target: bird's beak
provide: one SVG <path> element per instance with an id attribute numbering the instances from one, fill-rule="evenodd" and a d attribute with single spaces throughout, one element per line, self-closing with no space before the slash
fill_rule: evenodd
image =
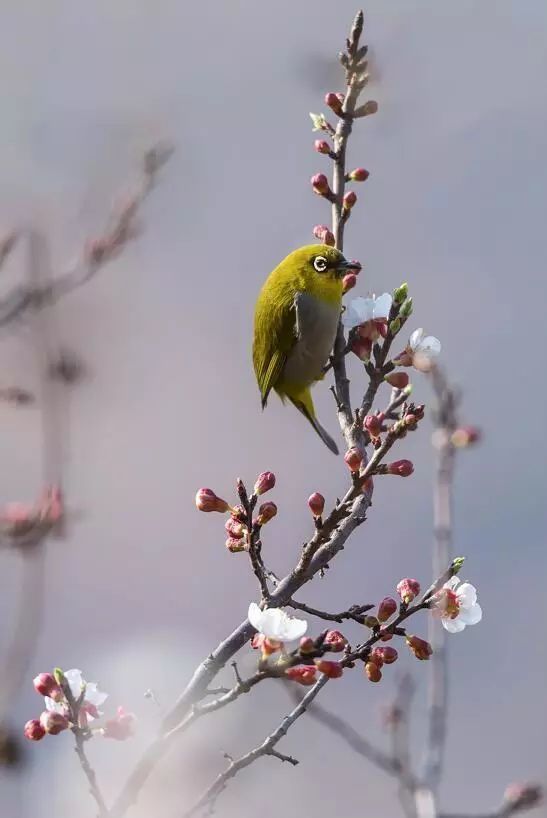
<path id="1" fill-rule="evenodd" d="M 349 260 L 344 259 L 338 262 L 336 269 L 339 276 L 343 276 L 350 272 L 358 273 L 362 269 L 362 265 L 358 261 L 354 260 Z"/>

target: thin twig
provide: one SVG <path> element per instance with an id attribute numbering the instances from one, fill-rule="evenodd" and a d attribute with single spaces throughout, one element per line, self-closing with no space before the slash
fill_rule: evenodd
<path id="1" fill-rule="evenodd" d="M 292 599 L 286 604 L 296 610 L 300 610 L 308 614 L 322 619 L 328 621 L 332 621 L 341 624 L 345 620 L 352 620 L 364 625 L 364 618 L 363 614 L 375 607 L 373 603 L 361 606 L 354 605 L 347 610 L 336 614 L 328 613 Z"/>
<path id="2" fill-rule="evenodd" d="M 73 731 L 75 736 L 75 751 L 79 758 L 80 764 L 89 784 L 89 790 L 99 809 L 99 818 L 109 818 L 109 812 L 107 806 L 97 782 L 97 776 L 89 761 L 85 752 L 85 733 L 80 729 L 76 727 Z"/>

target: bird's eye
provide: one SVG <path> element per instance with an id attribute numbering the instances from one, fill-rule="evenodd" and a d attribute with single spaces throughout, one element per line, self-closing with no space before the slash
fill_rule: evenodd
<path id="1" fill-rule="evenodd" d="M 313 262 L 314 269 L 318 272 L 324 272 L 327 268 L 328 264 L 327 260 L 322 256 L 317 256 Z"/>

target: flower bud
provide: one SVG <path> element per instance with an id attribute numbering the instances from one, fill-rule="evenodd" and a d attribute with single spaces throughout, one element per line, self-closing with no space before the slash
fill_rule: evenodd
<path id="1" fill-rule="evenodd" d="M 353 191 L 349 191 L 344 195 L 342 205 L 343 203 L 343 209 L 347 211 L 351 210 L 355 204 L 357 200 L 357 194 Z"/>
<path id="2" fill-rule="evenodd" d="M 332 151 L 331 145 L 325 140 L 316 140 L 314 143 L 315 150 L 319 153 L 329 155 Z"/>
<path id="3" fill-rule="evenodd" d="M 51 673 L 41 673 L 34 678 L 33 683 L 36 692 L 43 696 L 47 696 L 56 701 L 58 701 L 63 698 L 63 693 L 60 686 Z"/>
<path id="4" fill-rule="evenodd" d="M 69 727 L 69 719 L 64 714 L 53 711 L 46 710 L 42 712 L 40 719 L 40 723 L 45 732 L 51 735 L 56 735 Z"/>
<path id="5" fill-rule="evenodd" d="M 362 361 L 367 363 L 370 359 L 372 348 L 372 341 L 369 339 L 364 339 L 360 336 L 356 336 L 351 341 L 351 351 Z"/>
<path id="6" fill-rule="evenodd" d="M 308 686 L 315 684 L 317 669 L 315 665 L 298 665 L 288 668 L 285 672 L 285 676 L 291 680 L 295 681 L 300 684 Z"/>
<path id="7" fill-rule="evenodd" d="M 397 611 L 398 605 L 395 599 L 389 597 L 385 597 L 381 602 L 378 607 L 377 618 L 382 623 L 386 621 Z"/>
<path id="8" fill-rule="evenodd" d="M 244 540 L 241 538 L 236 538 L 231 536 L 226 539 L 225 543 L 225 547 L 232 553 L 237 553 L 246 550 L 246 546 Z"/>
<path id="9" fill-rule="evenodd" d="M 378 618 L 372 615 L 367 615 L 364 620 L 364 626 L 371 629 L 376 628 L 380 625 L 379 624 Z"/>
<path id="10" fill-rule="evenodd" d="M 308 499 L 308 505 L 312 514 L 315 518 L 321 517 L 323 513 L 325 505 L 325 498 L 318 492 L 314 492 Z"/>
<path id="11" fill-rule="evenodd" d="M 344 460 L 346 464 L 352 473 L 356 473 L 358 472 L 363 459 L 363 455 L 361 451 L 355 447 L 351 447 L 344 455 Z"/>
<path id="12" fill-rule="evenodd" d="M 228 503 L 216 495 L 211 489 L 205 488 L 200 488 L 196 494 L 195 501 L 197 509 L 204 512 L 219 512 L 224 513 L 230 510 Z"/>
<path id="13" fill-rule="evenodd" d="M 381 629 L 379 637 L 382 642 L 386 642 L 391 640 L 393 637 L 393 633 L 390 631 L 386 629 Z"/>
<path id="14" fill-rule="evenodd" d="M 467 426 L 456 429 L 451 436 L 451 444 L 457 448 L 465 448 L 479 441 L 481 436 L 481 433 L 479 428 L 472 426 Z"/>
<path id="15" fill-rule="evenodd" d="M 341 116 L 342 112 L 343 99 L 343 95 L 334 93 L 335 92 L 328 92 L 325 97 L 325 104 L 330 107 L 333 112 L 338 116 Z"/>
<path id="16" fill-rule="evenodd" d="M 276 516 L 278 510 L 276 504 L 270 501 L 268 501 L 260 506 L 258 510 L 258 516 L 256 521 L 258 525 L 262 526 L 269 522 L 272 518 Z"/>
<path id="17" fill-rule="evenodd" d="M 357 168 L 353 170 L 348 174 L 348 180 L 356 182 L 362 182 L 366 181 L 369 177 L 369 171 L 363 168 Z"/>
<path id="18" fill-rule="evenodd" d="M 405 372 L 397 371 L 399 372 L 393 372 L 385 376 L 384 380 L 390 385 L 395 388 L 399 389 L 403 389 L 408 385 L 410 380 L 409 375 Z"/>
<path id="19" fill-rule="evenodd" d="M 382 429 L 382 425 L 385 417 L 383 413 L 378 413 L 373 415 L 368 415 L 366 416 L 363 424 L 364 428 L 369 434 L 373 438 L 377 438 L 380 434 Z"/>
<path id="20" fill-rule="evenodd" d="M 24 734 L 27 739 L 34 741 L 39 741 L 46 735 L 46 731 L 38 719 L 31 719 L 25 724 L 24 729 Z"/>
<path id="21" fill-rule="evenodd" d="M 231 517 L 236 521 L 245 524 L 247 523 L 247 514 L 245 508 L 241 505 L 237 505 L 231 509 Z"/>
<path id="22" fill-rule="evenodd" d="M 379 659 L 381 660 L 382 664 L 391 664 L 395 662 L 398 657 L 398 653 L 396 649 L 392 647 L 388 646 L 386 647 L 376 647 L 373 651 L 371 655 L 371 660 L 375 662 Z"/>
<path id="23" fill-rule="evenodd" d="M 378 665 L 375 662 L 369 661 L 365 664 L 365 672 L 370 682 L 375 682 L 375 683 L 380 681 L 382 677 L 382 673 Z"/>
<path id="24" fill-rule="evenodd" d="M 540 804 L 543 800 L 543 795 L 542 788 L 538 785 L 531 783 L 522 783 L 516 782 L 509 785 L 506 789 L 504 795 L 504 802 L 511 810 L 511 812 L 522 810 L 530 809 Z"/>
<path id="25" fill-rule="evenodd" d="M 408 285 L 405 281 L 403 284 L 393 290 L 393 302 L 397 305 L 402 304 L 408 296 Z"/>
<path id="26" fill-rule="evenodd" d="M 301 654 L 306 654 L 315 652 L 316 648 L 314 639 L 310 637 L 301 637 L 299 645 L 299 650 Z"/>
<path id="27" fill-rule="evenodd" d="M 376 113 L 378 109 L 378 104 L 375 100 L 371 100 L 355 109 L 354 114 L 353 113 L 354 118 L 365 117 L 363 116 L 371 115 Z"/>
<path id="28" fill-rule="evenodd" d="M 414 635 L 406 636 L 406 643 L 417 659 L 422 660 L 428 660 L 432 654 L 432 647 L 428 642 Z"/>
<path id="29" fill-rule="evenodd" d="M 335 238 L 333 234 L 329 228 L 325 225 L 315 225 L 313 231 L 313 235 L 322 243 L 331 246 L 335 246 Z"/>
<path id="30" fill-rule="evenodd" d="M 403 578 L 398 584 L 396 589 L 404 603 L 408 604 L 414 600 L 420 593 L 420 585 L 417 580 L 410 578 Z"/>
<path id="31" fill-rule="evenodd" d="M 243 537 L 245 530 L 245 526 L 238 520 L 231 515 L 225 523 L 225 529 L 231 538 L 240 539 Z"/>
<path id="32" fill-rule="evenodd" d="M 357 275 L 354 273 L 349 273 L 344 276 L 342 281 L 343 287 L 343 292 L 344 294 L 350 290 L 354 288 L 357 282 Z"/>
<path id="33" fill-rule="evenodd" d="M 395 335 L 400 331 L 401 327 L 401 322 L 400 320 L 397 316 L 396 318 L 392 320 L 389 324 L 389 329 L 390 333 L 394 336 Z"/>
<path id="34" fill-rule="evenodd" d="M 400 317 L 408 318 L 412 314 L 413 308 L 413 299 L 408 297 L 403 303 L 400 309 Z"/>
<path id="35" fill-rule="evenodd" d="M 316 659 L 315 662 L 318 672 L 322 673 L 329 678 L 332 679 L 341 677 L 343 673 L 343 666 L 339 662 L 322 659 Z"/>
<path id="36" fill-rule="evenodd" d="M 413 463 L 411 461 L 404 459 L 395 461 L 387 465 L 387 473 L 393 475 L 404 477 L 408 477 L 413 473 L 414 469 Z"/>
<path id="37" fill-rule="evenodd" d="M 267 492 L 272 489 L 275 485 L 276 480 L 275 475 L 271 472 L 267 471 L 260 474 L 255 483 L 253 491 L 255 495 L 259 496 Z"/>
<path id="38" fill-rule="evenodd" d="M 342 652 L 348 643 L 347 640 L 339 630 L 329 630 L 327 633 L 323 641 L 323 646 L 334 652 Z"/>
<path id="39" fill-rule="evenodd" d="M 311 182 L 313 190 L 317 195 L 326 196 L 331 192 L 327 178 L 324 174 L 318 173 L 311 177 Z"/>

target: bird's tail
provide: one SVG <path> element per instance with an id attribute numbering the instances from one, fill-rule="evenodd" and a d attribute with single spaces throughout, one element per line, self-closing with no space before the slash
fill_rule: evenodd
<path id="1" fill-rule="evenodd" d="M 293 404 L 307 419 L 330 451 L 336 455 L 340 454 L 337 445 L 333 439 L 318 421 L 315 415 L 312 399 L 308 388 L 306 391 L 297 396 L 288 396 Z"/>

